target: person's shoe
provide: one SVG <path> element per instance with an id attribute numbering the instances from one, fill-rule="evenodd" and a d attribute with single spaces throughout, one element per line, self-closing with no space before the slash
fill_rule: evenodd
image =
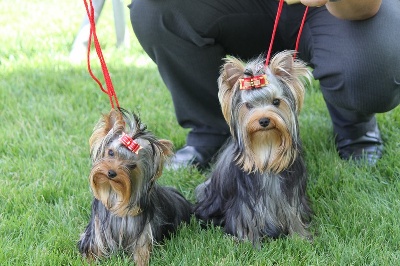
<path id="1" fill-rule="evenodd" d="M 180 168 L 193 166 L 200 170 L 204 170 L 209 167 L 211 161 L 214 156 L 218 151 L 220 147 L 207 147 L 189 146 L 187 145 L 177 151 L 172 158 L 166 165 L 166 169 L 172 170 L 176 170 Z"/>
<path id="2" fill-rule="evenodd" d="M 383 150 L 383 143 L 378 126 L 377 126 L 372 130 L 367 132 L 362 136 L 356 139 L 350 139 L 342 138 L 337 135 L 335 140 L 336 144 L 337 150 L 341 159 L 346 160 L 352 160 L 357 163 L 365 163 L 373 167 L 382 156 Z"/>

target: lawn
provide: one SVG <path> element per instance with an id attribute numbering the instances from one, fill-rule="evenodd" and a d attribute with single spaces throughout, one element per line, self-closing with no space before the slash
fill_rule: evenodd
<path id="1" fill-rule="evenodd" d="M 71 64 L 68 59 L 68 53 L 85 11 L 83 1 L 32 0 L 18 1 L 0 1 L 0 43 L 0 265 L 83 265 L 76 244 L 88 221 L 92 197 L 88 182 L 90 167 L 88 139 L 94 126 L 101 114 L 110 111 L 108 98 L 90 77 L 85 63 Z M 310 243 L 295 237 L 268 241 L 258 250 L 250 245 L 223 234 L 219 227 L 203 229 L 194 218 L 190 224 L 185 225 L 170 239 L 154 247 L 150 265 L 396 265 L 400 260 L 400 162 L 400 108 L 377 116 L 385 143 L 385 154 L 376 167 L 357 167 L 338 158 L 334 147 L 331 123 L 316 81 L 313 87 L 308 88 L 304 108 L 300 116 L 300 125 L 309 176 L 308 194 L 313 204 L 314 215 L 311 229 L 315 239 Z M 172 140 L 177 148 L 184 145 L 186 133 L 176 122 L 170 96 L 154 65 L 142 50 L 131 29 L 126 7 L 127 23 L 131 47 L 116 49 L 111 0 L 106 2 L 97 27 L 98 34 L 120 104 L 124 108 L 138 112 L 142 119 L 157 136 Z M 183 169 L 177 172 L 165 171 L 159 183 L 176 187 L 190 200 L 194 202 L 194 188 L 205 179 L 205 175 L 193 170 Z M 100 265 L 131 265 L 127 256 L 120 254 L 102 261 Z M 101 78 L 101 69 L 93 53 L 92 65 L 94 73 Z"/>

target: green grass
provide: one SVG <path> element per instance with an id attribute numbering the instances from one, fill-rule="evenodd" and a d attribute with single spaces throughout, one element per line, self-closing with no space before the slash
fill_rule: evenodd
<path id="1" fill-rule="evenodd" d="M 109 111 L 110 106 L 107 96 L 101 92 L 89 75 L 85 64 L 71 65 L 68 61 L 68 53 L 84 13 L 84 6 L 82 1 L 33 0 L 29 1 L 0 1 L 0 44 L 0 265 L 79 265 L 83 264 L 75 244 L 88 221 L 92 196 L 86 179 L 90 170 L 88 139 L 92 129 L 101 114 Z M 243 243 L 223 234 L 219 228 L 202 229 L 196 220 L 185 226 L 170 240 L 154 248 L 151 259 L 151 265 L 395 265 L 400 259 L 400 225 L 398 211 L 400 207 L 400 166 L 398 160 L 400 152 L 400 108 L 377 116 L 386 145 L 385 155 L 375 168 L 356 167 L 339 159 L 334 148 L 331 124 L 317 85 L 308 90 L 304 110 L 300 116 L 301 132 L 309 175 L 309 193 L 315 214 L 312 225 L 315 236 L 311 244 L 295 237 L 266 242 L 260 250 L 255 249 L 248 243 Z M 177 126 L 170 97 L 155 68 L 141 49 L 130 28 L 131 47 L 127 49 L 115 49 L 111 1 L 107 1 L 98 25 L 98 34 L 121 106 L 139 112 L 143 120 L 157 136 L 172 140 L 178 148 L 184 144 L 186 131 Z M 182 170 L 178 172 L 165 172 L 159 182 L 176 187 L 193 202 L 193 189 L 206 177 L 195 171 Z M 121 255 L 102 261 L 100 265 L 129 265 L 129 259 Z M 93 70 L 101 77 L 99 64 L 93 61 Z"/>

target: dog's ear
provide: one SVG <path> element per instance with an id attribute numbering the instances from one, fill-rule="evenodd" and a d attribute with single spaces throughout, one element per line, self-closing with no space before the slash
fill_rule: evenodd
<path id="1" fill-rule="evenodd" d="M 296 103 L 296 110 L 298 113 L 301 109 L 303 104 L 305 91 L 303 82 L 303 78 L 311 82 L 311 73 L 304 62 L 300 60 L 294 58 L 295 51 L 288 50 L 276 54 L 271 60 L 269 67 L 273 75 L 279 79 L 289 88 L 295 99 Z"/>
<path id="2" fill-rule="evenodd" d="M 244 68 L 244 63 L 238 59 L 233 57 L 229 57 L 225 59 L 225 63 L 222 68 L 218 80 L 219 91 L 218 95 L 222 110 L 224 116 L 226 121 L 230 124 L 231 108 L 231 103 L 232 95 L 238 88 L 238 79 L 243 76 Z"/>
<path id="3" fill-rule="evenodd" d="M 158 140 L 158 145 L 157 145 L 161 150 L 162 154 L 161 155 L 161 160 L 159 160 L 159 164 L 157 166 L 157 170 L 153 178 L 153 182 L 154 181 L 160 177 L 163 171 L 164 162 L 168 159 L 167 158 L 173 155 L 173 143 L 170 141 L 165 139 L 162 139 Z"/>
<path id="4" fill-rule="evenodd" d="M 112 109 L 108 115 L 108 116 L 105 117 L 105 119 L 107 126 L 106 126 L 108 130 L 107 131 L 108 133 L 111 129 L 112 127 L 113 131 L 114 132 L 118 132 L 122 133 L 124 131 L 125 127 L 125 123 L 124 119 L 123 114 L 122 112 L 118 110 Z"/>
<path id="5" fill-rule="evenodd" d="M 284 51 L 275 55 L 271 60 L 269 67 L 273 75 L 282 79 L 290 78 L 292 76 L 293 72 L 293 65 L 294 61 L 293 57 L 294 53 L 291 51 Z"/>
<path id="6" fill-rule="evenodd" d="M 121 132 L 124 130 L 125 124 L 122 113 L 120 111 L 113 109 L 111 109 L 111 110 L 108 114 L 104 114 L 97 123 L 89 140 L 89 144 L 91 148 L 91 151 L 98 148 L 102 141 L 111 131 L 116 132 L 120 131 Z"/>
<path id="7" fill-rule="evenodd" d="M 228 84 L 229 88 L 233 88 L 233 87 L 241 76 L 243 75 L 244 69 L 244 65 L 239 59 L 232 57 L 231 58 L 227 58 L 226 62 L 223 66 L 223 71 L 225 74 L 224 76 L 225 80 Z"/>
<path id="8" fill-rule="evenodd" d="M 160 139 L 159 142 L 161 144 L 160 147 L 165 157 L 168 157 L 172 155 L 173 153 L 173 143 L 171 141 L 164 139 Z"/>

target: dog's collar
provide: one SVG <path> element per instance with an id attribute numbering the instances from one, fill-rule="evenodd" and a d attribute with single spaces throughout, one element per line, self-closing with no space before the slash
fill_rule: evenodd
<path id="1" fill-rule="evenodd" d="M 247 90 L 264 87 L 265 86 L 269 84 L 269 80 L 268 82 L 267 77 L 264 73 L 263 75 L 255 76 L 240 78 L 239 81 L 240 86 L 240 90 Z"/>
<path id="2" fill-rule="evenodd" d="M 119 140 L 123 145 L 131 151 L 137 154 L 138 154 L 138 151 L 142 148 L 133 138 L 129 136 L 128 136 L 124 131 L 119 139 Z"/>

